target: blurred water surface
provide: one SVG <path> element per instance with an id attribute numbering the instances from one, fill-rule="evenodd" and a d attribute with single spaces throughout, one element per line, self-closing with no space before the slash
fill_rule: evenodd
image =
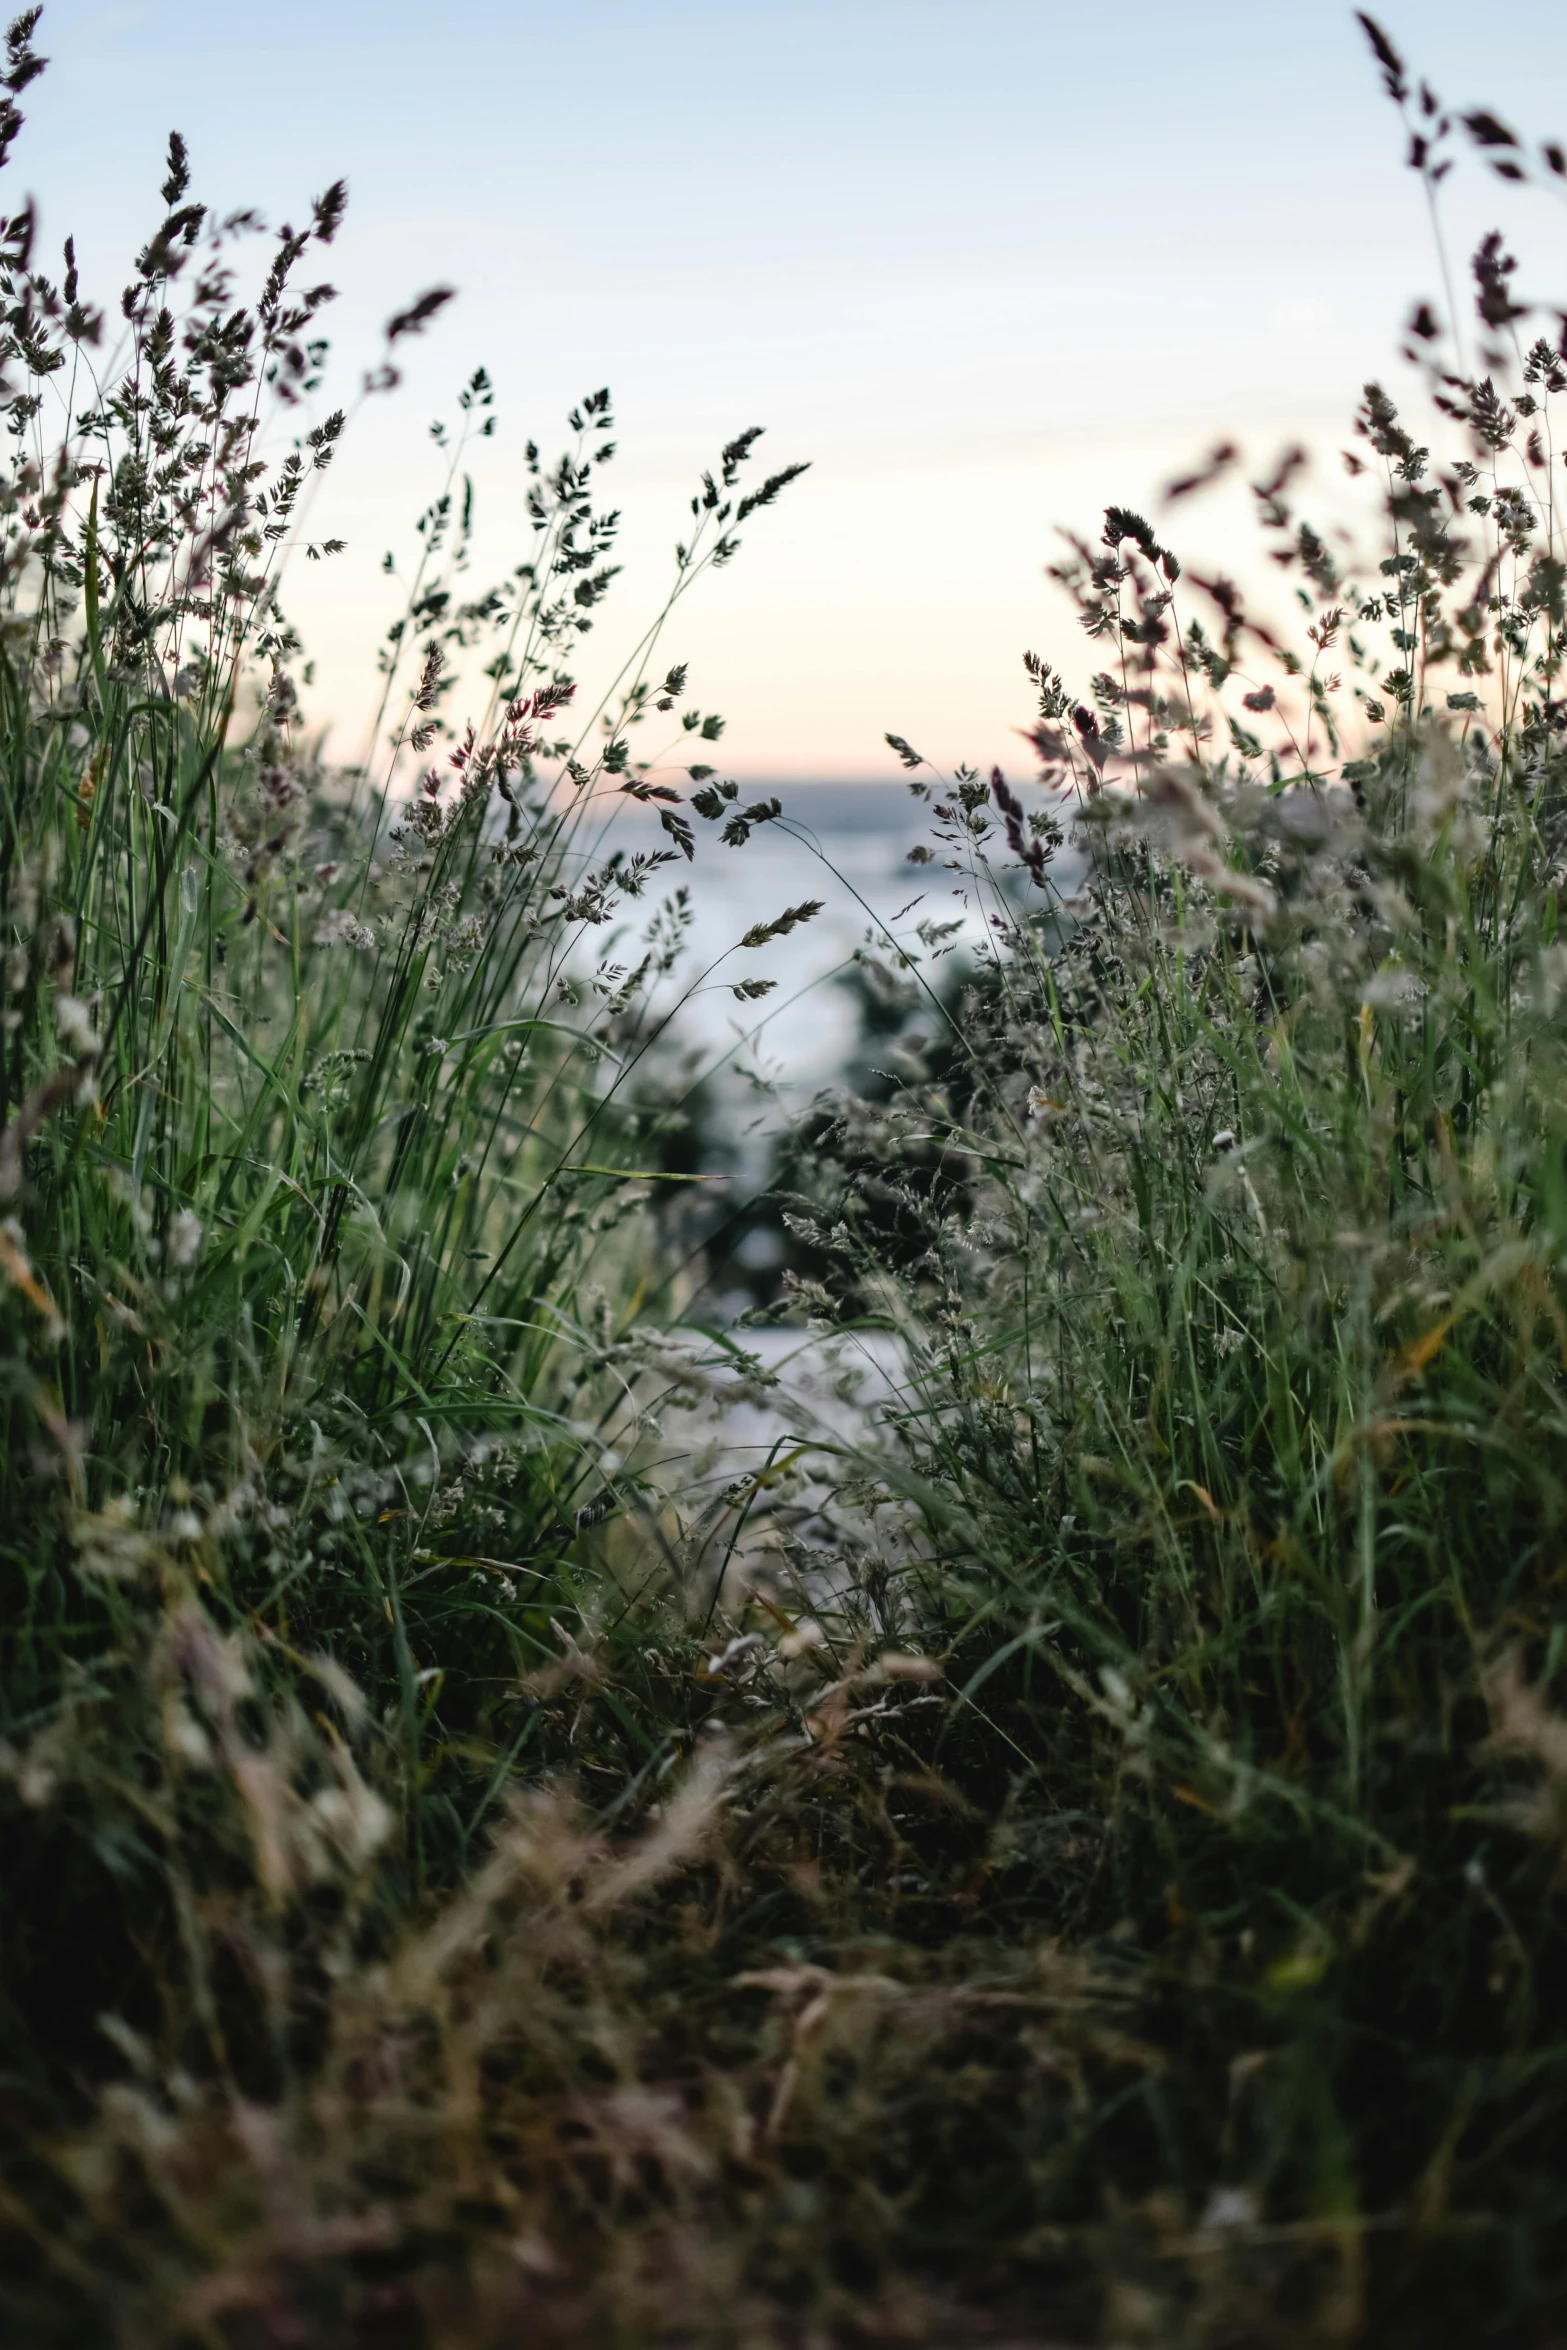
<path id="1" fill-rule="evenodd" d="M 935 906 L 948 921 L 960 910 L 952 899 L 953 876 L 936 867 L 910 865 L 907 852 L 925 835 L 926 810 L 895 783 L 814 783 L 766 787 L 745 796 L 781 798 L 784 817 L 756 831 L 742 849 L 725 848 L 715 837 L 703 842 L 689 877 L 695 913 L 690 942 L 693 973 L 718 965 L 685 1014 L 691 1034 L 713 1050 L 756 1032 L 756 1046 L 793 1087 L 815 1088 L 839 1072 L 856 1036 L 856 1011 L 850 992 L 834 983 L 861 947 L 885 957 L 893 935 L 912 939 L 912 926 Z M 748 929 L 813 899 L 823 908 L 809 923 L 759 949 L 732 951 Z M 777 980 L 776 993 L 754 1006 L 735 1002 L 730 984 L 751 976 Z"/>
<path id="2" fill-rule="evenodd" d="M 775 1110 L 798 1108 L 841 1073 L 857 1041 L 856 997 L 841 982 L 862 950 L 885 964 L 896 956 L 895 940 L 924 957 L 915 933 L 921 920 L 962 921 L 976 935 L 979 921 L 955 887 L 959 878 L 939 863 L 912 865 L 907 852 L 928 835 L 929 810 L 896 783 L 809 783 L 747 786 L 741 804 L 777 796 L 783 817 L 756 828 L 742 847 L 724 846 L 717 828 L 698 824 L 695 860 L 668 867 L 615 935 L 613 958 L 628 961 L 657 904 L 682 888 L 690 894 L 685 951 L 662 1005 L 672 1012 L 668 1045 L 698 1059 L 737 1111 L 763 1081 Z M 663 844 L 648 813 L 629 802 L 610 836 L 634 849 Z M 739 943 L 748 932 L 809 901 L 821 910 L 787 934 L 750 949 Z M 732 989 L 744 980 L 770 980 L 774 990 L 758 1001 L 737 1000 Z M 609 951 L 600 933 L 591 941 L 595 955 Z"/>

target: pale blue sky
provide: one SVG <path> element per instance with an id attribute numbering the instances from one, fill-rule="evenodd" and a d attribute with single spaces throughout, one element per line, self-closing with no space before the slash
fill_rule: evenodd
<path id="1" fill-rule="evenodd" d="M 593 5 L 268 0 L 251 10 L 166 0 L 49 0 L 39 40 L 52 59 L 10 170 L 40 195 L 48 241 L 74 228 L 89 281 L 115 285 L 153 218 L 167 128 L 189 138 L 198 196 L 285 216 L 339 172 L 350 179 L 350 218 L 334 255 L 344 388 L 351 386 L 386 313 L 413 288 L 446 277 L 463 296 L 341 460 L 319 523 L 351 541 L 332 577 L 302 579 L 297 597 L 321 656 L 323 715 L 361 710 L 387 591 L 376 566 L 433 478 L 425 423 L 478 360 L 497 378 L 502 428 L 479 485 L 496 562 L 521 551 L 516 455 L 529 432 L 550 448 L 569 400 L 604 380 L 617 392 L 629 576 L 602 633 L 622 636 L 652 597 L 660 551 L 679 530 L 684 482 L 734 428 L 765 421 L 775 456 L 813 458 L 815 470 L 684 623 L 670 651 L 696 658 L 737 772 L 879 772 L 888 725 L 953 756 L 992 757 L 1023 712 L 1017 656 L 1024 642 L 1076 652 L 1040 578 L 1055 520 L 1087 522 L 1109 498 L 1136 499 L 1216 432 L 1332 434 L 1368 369 L 1384 367 L 1409 300 L 1436 285 L 1416 184 L 1349 7 L 1244 5 L 1238 0 L 1091 8 L 1051 0 L 603 1 Z M 1512 0 L 1504 46 L 1476 39 L 1476 11 L 1441 0 L 1389 0 L 1382 21 L 1447 98 L 1492 105 L 1535 134 L 1567 132 L 1567 8 Z M 1459 239 L 1505 209 L 1500 190 L 1472 169 L 1457 192 Z M 1541 253 L 1560 252 L 1559 220 L 1533 199 L 1509 209 Z"/>

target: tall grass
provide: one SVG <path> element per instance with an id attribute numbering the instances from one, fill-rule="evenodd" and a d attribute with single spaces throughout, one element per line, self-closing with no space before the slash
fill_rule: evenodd
<path id="1" fill-rule="evenodd" d="M 485 378 L 469 381 L 386 668 L 374 754 L 350 777 L 319 771 L 305 748 L 281 557 L 311 550 L 306 502 L 348 419 L 312 425 L 326 289 L 295 290 L 341 216 L 341 190 L 264 250 L 254 297 L 236 291 L 254 229 L 197 211 L 176 140 L 157 231 L 110 329 L 36 267 L 30 211 L 5 227 L 15 460 L 5 497 L 0 1560 L 0 1866 L 0 2310 L 25 2343 L 655 2343 L 1552 2341 L 1567 2303 L 1563 1970 L 1567 1128 L 1562 549 L 1551 467 L 1567 359 L 1530 333 L 1500 239 L 1475 256 L 1476 327 L 1415 315 L 1449 456 L 1435 461 L 1375 385 L 1358 421 L 1381 537 L 1353 561 L 1300 512 L 1293 457 L 1255 485 L 1261 522 L 1302 615 L 1298 644 L 1121 507 L 1059 567 L 1101 665 L 1081 696 L 1031 655 L 1040 782 L 935 776 L 894 737 L 935 828 L 915 862 L 951 868 L 992 941 L 961 979 L 940 925 L 888 942 L 875 983 L 889 1079 L 817 1116 L 793 1159 L 791 1304 L 849 1369 L 868 1338 L 894 1393 L 861 1443 L 794 1423 L 736 1333 L 680 1344 L 637 1318 L 674 1278 L 643 1204 L 668 1167 L 652 1072 L 685 915 L 667 898 L 634 953 L 586 947 L 692 849 L 691 812 L 737 844 L 780 811 L 637 749 L 655 716 L 715 739 L 645 635 L 602 711 L 577 716 L 569 654 L 611 580 L 607 394 L 582 403 L 562 462 L 534 476 L 531 558 L 488 596 L 463 591 L 465 449 L 494 418 Z M 703 482 L 676 599 L 795 470 L 743 492 L 752 433 Z M 1457 127 L 1367 25 L 1434 197 Z M 719 1409 L 713 1481 L 664 1456 L 660 1411 L 705 1398 Z M 742 1400 L 784 1412 L 758 1464 L 726 1470 L 723 1413 Z M 1467 135 L 1513 179 L 1567 169 L 1477 113 Z M 657 850 L 601 839 L 600 813 L 628 793 L 664 820 Z M 8 36 L 10 112 L 37 68 L 29 15 Z M 441 289 L 394 319 L 381 390 Z"/>
<path id="2" fill-rule="evenodd" d="M 834 1171 L 816 1157 L 804 1202 L 822 1286 L 851 1320 L 894 1329 L 906 1367 L 885 1483 L 913 1521 L 902 1608 L 944 1657 L 954 1701 L 930 1757 L 990 1819 L 989 1904 L 1137 1961 L 1147 2075 L 1101 2113 L 1093 2170 L 1233 2286 L 1232 2324 L 1259 2323 L 1293 2255 L 1332 2274 L 1295 2288 L 1329 2334 L 1396 2324 L 1405 2295 L 1450 2292 L 1443 2323 L 1476 2340 L 1560 2310 L 1564 2103 L 1562 1581 L 1567 1345 L 1567 1066 L 1563 1053 L 1563 527 L 1554 471 L 1567 362 L 1529 330 L 1501 239 L 1486 239 L 1473 264 L 1482 375 L 1459 374 L 1452 323 L 1416 314 L 1450 454 L 1432 459 L 1376 384 L 1366 387 L 1355 466 L 1382 484 L 1382 538 L 1352 562 L 1297 509 L 1298 454 L 1255 485 L 1260 521 L 1300 605 L 1301 637 L 1285 639 L 1224 580 L 1188 574 L 1141 515 L 1112 506 L 1099 545 L 1074 542 L 1058 573 L 1103 664 L 1083 701 L 1032 657 L 1043 790 L 1030 807 L 999 773 L 935 781 L 899 746 L 937 820 L 933 851 L 988 916 L 995 944 L 957 1000 L 906 943 L 930 1074 L 848 1107 Z M 1560 177 L 1487 114 L 1466 125 L 1511 176 Z M 1151 2339 L 1196 2305 L 1144 2280 Z M 1064 824 L 1088 860 L 1074 895 L 1053 880 Z M 1373 31 L 1393 95 L 1408 97 L 1401 62 Z M 1422 120 L 1438 143 L 1453 129 L 1433 100 Z"/>
<path id="3" fill-rule="evenodd" d="M 482 369 L 466 384 L 383 663 L 381 701 L 366 761 L 348 774 L 321 767 L 302 712 L 302 648 L 284 610 L 289 566 L 344 552 L 309 527 L 314 496 L 352 415 L 326 406 L 328 285 L 316 276 L 345 211 L 340 184 L 277 233 L 197 203 L 178 135 L 171 137 L 158 225 L 111 316 L 87 303 L 69 239 L 60 283 L 43 270 L 31 204 L 2 229 L 10 445 L 0 586 L 4 1008 L 0 1024 L 0 1346 L 3 1350 L 0 1685 L 12 1788 L 7 1990 L 44 2077 L 59 2081 L 104 2002 L 193 1998 L 211 2051 L 226 2043 L 176 1846 L 213 1823 L 203 1791 L 221 1762 L 249 1807 L 237 1841 L 273 1902 L 373 1858 L 390 1908 L 463 1875 L 512 1772 L 547 1741 L 528 1677 L 575 1653 L 572 1628 L 610 1615 L 599 1556 L 617 1518 L 640 1510 L 642 1425 L 626 1406 L 658 1392 L 658 1358 L 621 1346 L 626 1305 L 655 1283 L 638 1217 L 649 1180 L 666 1180 L 658 1101 L 640 1111 L 686 926 L 686 760 L 721 731 L 654 657 L 667 616 L 801 468 L 746 481 L 759 433 L 741 432 L 700 485 L 668 595 L 595 708 L 581 709 L 570 665 L 612 582 L 617 517 L 599 495 L 615 447 L 608 392 L 583 400 L 553 468 L 530 448 L 525 560 L 487 593 L 468 586 L 472 444 L 494 430 L 493 394 Z M 243 1687 L 259 1712 L 213 1741 L 172 1690 L 221 1652 L 228 1706 Z M 400 349 L 448 300 L 436 287 L 397 314 L 355 404 L 395 390 Z M 660 1746 L 621 1700 L 605 1712 L 612 1788 Z M 32 10 L 8 32 L 6 144 L 39 60 Z M 375 1795 L 340 1738 L 297 1709 L 327 1692 L 374 1746 Z M 183 1754 L 196 1794 L 146 1791 Z M 338 1827 L 297 1810 L 296 1763 Z M 663 826 L 609 827 L 629 797 Z M 741 840 L 752 820 L 731 793 L 718 811 Z M 649 724 L 674 741 L 638 757 Z"/>

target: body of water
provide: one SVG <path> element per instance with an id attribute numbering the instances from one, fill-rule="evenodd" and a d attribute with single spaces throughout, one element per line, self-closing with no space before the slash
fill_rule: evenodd
<path id="1" fill-rule="evenodd" d="M 674 987 L 683 1000 L 673 1028 L 682 1046 L 723 1076 L 724 1090 L 755 1098 L 760 1086 L 793 1109 L 840 1074 L 859 1034 L 856 999 L 843 980 L 862 951 L 887 967 L 896 961 L 898 941 L 928 969 L 931 952 L 916 936 L 920 923 L 961 924 L 952 939 L 977 941 L 982 921 L 956 875 L 940 860 L 911 864 L 908 851 L 930 840 L 930 808 L 896 783 L 810 784 L 748 786 L 740 805 L 775 796 L 783 802 L 782 818 L 757 827 L 742 847 L 724 846 L 718 828 L 697 824 L 697 854 L 692 864 L 666 868 L 636 925 L 643 929 L 657 899 L 683 886 L 689 893 L 690 930 Z M 750 950 L 737 944 L 747 932 L 808 901 L 821 910 L 789 933 Z M 634 808 L 624 836 L 644 848 L 654 837 L 651 818 Z M 749 978 L 774 982 L 773 991 L 759 1001 L 736 1000 L 733 985 Z M 618 960 L 627 957 L 636 933 L 628 929 L 615 949 Z"/>

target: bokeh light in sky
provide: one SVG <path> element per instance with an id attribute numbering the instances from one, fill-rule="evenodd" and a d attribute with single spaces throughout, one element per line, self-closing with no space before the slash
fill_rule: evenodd
<path id="1" fill-rule="evenodd" d="M 413 290 L 448 279 L 462 296 L 410 358 L 402 390 L 366 408 L 324 488 L 310 526 L 350 542 L 335 565 L 297 566 L 288 598 L 318 660 L 313 706 L 349 756 L 373 693 L 374 644 L 397 607 L 380 567 L 439 478 L 427 427 L 479 361 L 496 382 L 500 428 L 476 465 L 480 574 L 526 552 L 521 449 L 530 433 L 550 452 L 572 400 L 602 382 L 615 389 L 626 572 L 599 625 L 605 651 L 624 643 L 655 601 L 696 475 L 733 431 L 765 422 L 769 457 L 813 461 L 784 506 L 752 524 L 734 570 L 701 586 L 670 640 L 706 706 L 725 711 L 733 772 L 752 777 L 881 775 L 889 726 L 945 761 L 1005 757 L 1029 705 L 1018 656 L 1025 643 L 1081 667 L 1081 649 L 1042 575 L 1056 522 L 1089 528 L 1108 499 L 1137 504 L 1216 435 L 1239 435 L 1259 458 L 1290 437 L 1337 447 L 1364 375 L 1387 370 L 1410 302 L 1439 282 L 1418 184 L 1402 167 L 1400 132 L 1349 8 L 1216 0 L 1094 8 L 1051 0 L 507 0 L 271 0 L 253 9 L 194 0 L 50 0 L 39 39 L 52 58 L 9 171 L 39 195 L 48 249 L 72 228 L 94 290 L 113 295 L 154 220 L 167 129 L 187 135 L 197 197 L 292 217 L 335 175 L 350 180 L 350 219 L 333 253 L 334 400 L 352 393 L 387 315 Z M 1381 21 L 1449 101 L 1492 106 L 1533 136 L 1567 132 L 1567 9 L 1513 0 L 1505 44 L 1478 40 L 1476 12 L 1447 0 L 1387 0 Z M 1505 216 L 1530 255 L 1559 249 L 1559 219 L 1538 196 L 1514 200 L 1467 159 L 1452 200 L 1455 244 Z M 1224 538 L 1221 512 L 1192 525 Z"/>

